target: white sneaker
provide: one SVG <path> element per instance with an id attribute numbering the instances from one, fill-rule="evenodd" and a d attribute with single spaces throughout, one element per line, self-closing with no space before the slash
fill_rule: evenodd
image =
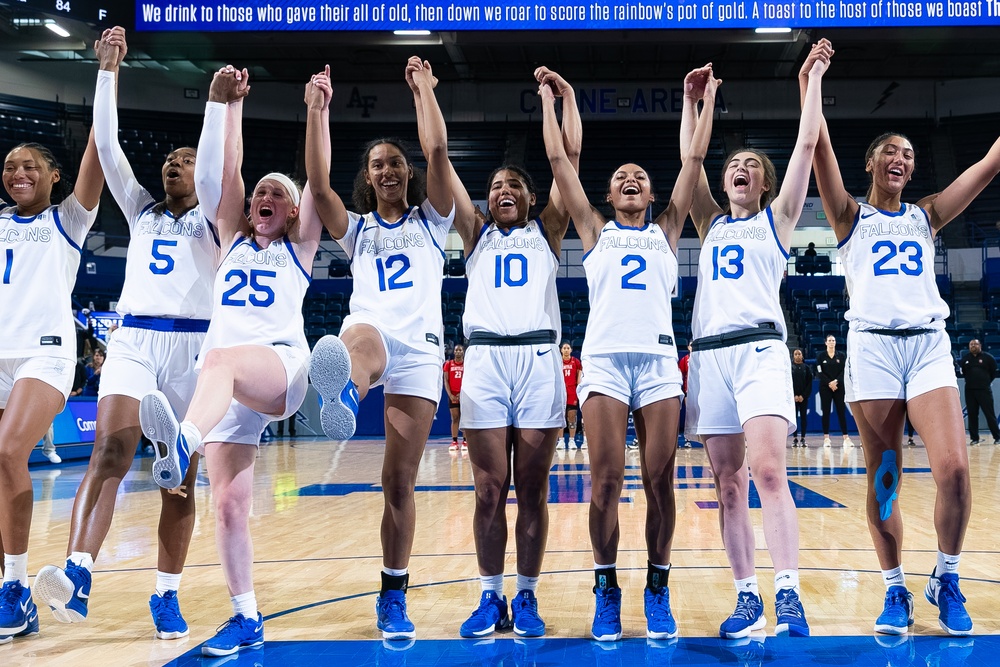
<path id="1" fill-rule="evenodd" d="M 43 454 L 51 463 L 56 464 L 63 462 L 61 458 L 57 453 L 54 448 L 48 451 L 43 450 Z"/>
<path id="2" fill-rule="evenodd" d="M 829 436 L 825 436 L 824 438 L 823 445 L 824 448 L 830 448 L 832 445 L 831 440 Z"/>
<path id="3" fill-rule="evenodd" d="M 585 435 L 582 439 L 582 443 L 580 449 L 586 449 L 588 448 L 588 444 L 586 436 Z"/>
<path id="4" fill-rule="evenodd" d="M 853 448 L 854 444 L 850 437 L 845 437 L 843 441 L 843 447 L 846 448 Z"/>

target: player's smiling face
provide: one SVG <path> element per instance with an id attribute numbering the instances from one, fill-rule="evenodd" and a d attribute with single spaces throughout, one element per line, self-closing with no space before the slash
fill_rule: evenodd
<path id="1" fill-rule="evenodd" d="M 295 205 L 290 195 L 279 182 L 264 178 L 257 186 L 252 197 L 250 208 L 250 219 L 254 229 L 255 235 L 271 239 L 279 238 L 286 233 L 288 224 L 298 213 L 298 209 Z"/>
<path id="2" fill-rule="evenodd" d="M 754 210 L 759 205 L 761 194 L 768 187 L 765 181 L 765 173 L 763 165 L 760 159 L 755 153 L 747 151 L 735 154 L 726 166 L 724 181 L 724 188 L 730 203 Z"/>
<path id="3" fill-rule="evenodd" d="M 406 161 L 405 157 L 397 146 L 387 143 L 382 143 L 373 147 L 369 153 L 365 175 L 366 182 L 372 186 L 378 200 L 391 203 L 406 202 L 408 181 L 412 175 L 412 168 Z"/>
<path id="4" fill-rule="evenodd" d="M 505 227 L 522 223 L 526 221 L 530 210 L 536 199 L 534 194 L 530 192 L 527 184 L 519 174 L 512 170 L 500 170 L 494 177 L 490 185 L 488 205 L 492 219 L 498 226 Z"/>
<path id="5" fill-rule="evenodd" d="M 52 170 L 41 154 L 29 147 L 22 146 L 13 150 L 6 156 L 3 174 L 3 183 L 6 190 L 21 212 L 35 215 L 49 206 L 53 186 L 60 178 L 59 170 Z"/>
<path id="6" fill-rule="evenodd" d="M 194 190 L 194 173 L 196 157 L 196 150 L 187 146 L 171 152 L 166 158 L 161 170 L 164 189 L 167 195 L 178 198 L 189 196 Z"/>
<path id="7" fill-rule="evenodd" d="M 866 171 L 872 175 L 873 182 L 876 187 L 892 194 L 897 194 L 902 190 L 912 177 L 915 166 L 915 157 L 913 148 L 909 141 L 900 136 L 894 135 L 887 138 L 880 144 L 866 164 Z"/>
<path id="8" fill-rule="evenodd" d="M 632 213 L 644 211 L 653 198 L 650 180 L 646 171 L 637 165 L 632 163 L 620 166 L 612 176 L 609 185 L 608 200 L 616 211 Z"/>

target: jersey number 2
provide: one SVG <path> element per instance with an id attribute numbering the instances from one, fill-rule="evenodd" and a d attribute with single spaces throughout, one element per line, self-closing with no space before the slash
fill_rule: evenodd
<path id="1" fill-rule="evenodd" d="M 622 289 L 641 290 L 646 290 L 646 283 L 634 282 L 634 278 L 639 274 L 645 271 L 647 267 L 646 259 L 639 255 L 627 255 L 622 258 L 621 263 L 622 267 L 627 267 L 634 263 L 638 266 L 622 276 L 621 285 Z"/>

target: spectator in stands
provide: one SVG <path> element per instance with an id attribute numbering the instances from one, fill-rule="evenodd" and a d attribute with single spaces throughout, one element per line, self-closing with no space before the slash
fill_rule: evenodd
<path id="1" fill-rule="evenodd" d="M 452 442 L 448 451 L 455 452 L 459 451 L 459 443 L 458 439 L 461 413 L 460 406 L 460 400 L 461 388 L 464 371 L 464 345 L 456 343 L 453 349 L 453 358 L 444 362 L 443 370 L 443 382 L 449 401 L 449 408 L 451 420 L 451 426 Z M 468 444 L 463 434 L 461 446 L 461 451 L 468 451 Z"/>
<path id="2" fill-rule="evenodd" d="M 418 131 L 427 162 L 426 191 L 422 172 L 414 167 L 401 141 L 388 138 L 375 139 L 365 148 L 355 183 L 353 202 L 360 213 L 349 212 L 338 194 L 329 187 L 330 143 L 327 124 L 315 125 L 323 134 L 306 135 L 316 144 L 308 150 L 306 166 L 320 220 L 352 261 L 354 281 L 350 313 L 343 321 L 341 337 L 326 336 L 317 343 L 312 354 L 310 376 L 325 401 L 320 415 L 325 434 L 336 441 L 350 438 L 355 430 L 358 405 L 372 387 L 384 385 L 386 446 L 382 472 L 384 503 L 381 532 L 383 557 L 380 593 L 376 604 L 377 624 L 385 639 L 400 640 L 415 637 L 415 627 L 405 612 L 408 568 L 415 527 L 414 489 L 418 468 L 442 392 L 443 365 L 441 290 L 445 257 L 442 250 L 454 216 L 453 173 L 447 156 L 447 134 L 432 92 L 434 81 L 430 68 L 408 64 L 405 72 L 417 103 Z M 420 100 L 426 98 L 435 111 L 425 114 Z M 406 253 L 396 250 L 406 244 Z"/>
<path id="3" fill-rule="evenodd" d="M 562 359 L 562 367 L 567 396 L 566 407 L 566 421 L 568 433 L 564 447 L 568 450 L 572 441 L 578 449 L 587 448 L 586 433 L 583 434 L 581 443 L 577 444 L 576 439 L 578 421 L 579 401 L 577 388 L 583 376 L 582 364 L 579 358 L 572 355 L 573 348 L 569 342 L 563 342 L 560 348 Z"/>
<path id="4" fill-rule="evenodd" d="M 794 348 L 792 356 L 792 365 L 791 369 L 792 387 L 798 424 L 798 429 L 793 438 L 793 447 L 806 447 L 806 437 L 809 399 L 811 399 L 814 374 L 811 366 L 805 362 L 804 355 L 801 348 Z"/>
<path id="5" fill-rule="evenodd" d="M 895 132 L 876 137 L 865 154 L 865 166 L 872 179 L 865 201 L 858 202 L 845 188 L 828 130 L 824 127 L 815 153 L 815 177 L 827 218 L 837 238 L 840 258 L 851 294 L 847 351 L 846 397 L 859 428 L 868 472 L 867 512 L 870 530 L 887 589 L 883 610 L 874 627 L 877 632 L 905 635 L 914 618 L 912 596 L 906 588 L 901 561 L 903 523 L 898 507 L 893 507 L 902 470 L 900 434 L 907 410 L 926 447 L 937 490 L 934 518 L 939 553 L 924 595 L 939 608 L 939 622 L 951 635 L 969 635 L 974 626 L 965 608 L 958 575 L 960 555 L 971 512 L 971 490 L 963 421 L 948 335 L 943 328 L 950 309 L 939 293 L 934 273 L 935 237 L 946 224 L 960 214 L 1000 171 L 1000 139 L 994 142 L 983 159 L 970 167 L 942 191 L 920 199 L 915 205 L 901 202 L 902 191 L 914 172 L 914 149 L 909 139 Z M 800 89 L 805 86 L 804 72 L 800 72 Z"/>
<path id="6" fill-rule="evenodd" d="M 96 348 L 92 355 L 92 360 L 88 367 L 88 378 L 83 391 L 83 396 L 88 396 L 95 397 L 99 395 L 99 390 L 102 377 L 102 371 L 106 356 L 104 351 L 100 348 Z"/>
<path id="7" fill-rule="evenodd" d="M 974 339 L 969 342 L 969 352 L 963 355 L 959 363 L 965 382 L 965 398 L 967 410 L 970 445 L 976 446 L 980 444 L 979 433 L 979 413 L 981 409 L 995 444 L 1000 442 L 1000 428 L 997 421 L 991 384 L 997 375 L 997 363 L 993 356 L 983 351 L 979 339 Z"/>
<path id="8" fill-rule="evenodd" d="M 532 178 L 521 166 L 504 165 L 494 170 L 487 182 L 487 217 L 480 222 L 465 188 L 457 186 L 456 228 L 463 241 L 469 286 L 463 323 L 469 346 L 462 396 L 462 425 L 469 440 L 476 494 L 473 526 L 482 593 L 477 607 L 458 630 L 463 637 L 481 637 L 512 624 L 516 635 L 536 637 L 545 634 L 545 623 L 539 614 L 536 593 L 548 535 L 548 489 L 549 471 L 558 439 L 564 428 L 567 400 L 557 339 L 561 326 L 556 280 L 562 244 L 570 220 L 561 190 L 553 181 L 545 208 L 536 215 L 532 212 L 538 196 Z M 560 143 L 570 155 L 571 169 L 578 167 L 582 130 L 573 89 L 562 77 L 543 67 L 536 70 L 536 77 L 547 76 L 546 91 L 564 99 L 563 126 L 554 128 Z M 509 609 L 502 589 L 507 537 L 506 507 L 511 481 L 516 491 L 516 592 Z"/>
<path id="9" fill-rule="evenodd" d="M 31 452 L 63 408 L 73 385 L 76 354 L 76 329 L 71 310 L 71 296 L 85 238 L 95 222 L 103 181 L 92 132 L 84 150 L 75 187 L 68 181 L 51 150 L 37 143 L 23 143 L 7 152 L 1 181 L 13 204 L 0 210 L 0 358 L 3 362 L 0 372 L 0 546 L 4 553 L 4 575 L 0 595 L 0 642 L 38 632 L 37 610 L 31 596 L 27 574 L 28 549 L 33 503 L 32 481 L 27 467 Z"/>
<path id="10" fill-rule="evenodd" d="M 209 97 L 227 102 L 221 199 L 217 211 L 206 211 L 207 218 L 217 220 L 221 247 L 227 249 L 217 273 L 213 294 L 213 314 L 197 363 L 198 381 L 185 418 L 179 425 L 165 394 L 158 392 L 145 395 L 140 404 L 140 425 L 156 446 L 157 458 L 153 465 L 154 480 L 163 488 L 176 488 L 183 483 L 190 453 L 203 447 L 214 502 L 216 542 L 234 613 L 201 648 L 203 655 L 228 655 L 263 644 L 263 618 L 258 611 L 253 579 L 253 552 L 249 522 L 254 487 L 253 473 L 262 434 L 270 422 L 288 418 L 302 405 L 308 386 L 308 354 L 302 308 L 322 230 L 307 183 L 304 196 L 288 175 L 272 172 L 264 175 L 251 191 L 248 220 L 244 212 L 245 188 L 242 176 L 242 100 L 249 90 L 248 72 L 227 66 L 215 75 Z M 308 113 L 306 134 L 307 159 L 314 159 L 319 142 L 313 140 L 328 124 L 328 107 L 332 92 L 327 72 L 315 75 L 304 89 Z M 201 187 L 206 177 L 195 176 L 200 200 L 211 200 Z M 195 172 L 202 174 L 202 161 L 198 161 Z"/>
<path id="11" fill-rule="evenodd" d="M 844 374 L 847 361 L 845 355 L 836 349 L 837 341 L 835 336 L 829 335 L 825 338 L 826 350 L 818 356 L 816 367 L 816 375 L 819 380 L 822 425 L 824 436 L 823 446 L 827 448 L 831 447 L 830 429 L 831 415 L 831 403 L 835 406 L 840 427 L 842 431 L 842 446 L 846 448 L 853 447 L 853 443 L 850 439 L 848 433 L 845 401 Z"/>
<path id="12" fill-rule="evenodd" d="M 809 242 L 806 249 L 803 254 L 804 256 L 809 257 L 816 257 L 817 255 L 816 247 L 814 242 Z"/>
<path id="13" fill-rule="evenodd" d="M 78 359 L 76 365 L 72 389 L 68 396 L 73 397 L 82 395 L 88 378 L 88 370 L 82 359 Z"/>
<path id="14" fill-rule="evenodd" d="M 766 624 L 755 572 L 755 537 L 749 510 L 749 472 L 753 473 L 763 512 L 766 540 L 775 572 L 777 634 L 809 635 L 809 629 L 799 594 L 798 548 L 799 532 L 795 505 L 787 482 L 785 440 L 796 426 L 784 321 L 779 295 L 790 243 L 807 194 L 814 145 L 822 119 L 821 81 L 833 52 L 829 42 L 823 40 L 813 46 L 807 58 L 808 94 L 780 193 L 772 160 L 754 148 L 735 151 L 724 163 L 723 188 L 729 202 L 725 210 L 712 197 L 704 172 L 690 210 L 702 243 L 692 329 L 694 339 L 689 378 L 688 430 L 705 444 L 716 481 L 721 526 L 737 593 L 737 608 L 719 627 L 722 637 L 741 638 Z M 689 143 L 697 96 L 686 90 L 682 120 L 682 147 Z"/>
<path id="15" fill-rule="evenodd" d="M 126 261 L 125 280 L 117 308 L 125 326 L 108 328 L 108 361 L 100 348 L 93 351 L 93 371 L 82 394 L 99 397 L 94 449 L 75 499 L 65 569 L 47 565 L 37 574 L 36 593 L 48 602 L 60 622 L 78 622 L 86 619 L 88 599 L 79 594 L 90 594 L 93 564 L 109 531 L 121 482 L 130 469 L 140 440 L 139 403 L 144 395 L 159 388 L 168 395 L 173 410 L 184 413 L 195 387 L 194 365 L 211 318 L 211 286 L 220 252 L 217 231 L 205 212 L 216 210 L 221 193 L 223 101 L 211 91 L 201 155 L 203 173 L 217 180 L 203 182 L 202 194 L 211 198 L 200 207 L 195 185 L 196 150 L 180 146 L 167 155 L 160 170 L 165 198 L 158 203 L 139 182 L 118 141 L 117 82 L 119 67 L 128 49 L 123 28 L 106 31 L 98 46 L 100 66 L 94 104 L 95 142 L 109 189 L 128 222 L 131 236 Z M 195 494 L 171 494 L 162 489 L 155 590 L 149 602 L 157 639 L 185 637 L 189 632 L 180 610 L 177 594 L 195 521 Z M 194 453 L 185 486 L 194 487 L 200 454 Z"/>
<path id="16" fill-rule="evenodd" d="M 682 155 L 683 164 L 661 214 L 649 225 L 645 214 L 656 197 L 649 175 L 639 164 L 622 164 L 612 173 L 605 196 L 615 212 L 611 221 L 593 207 L 559 135 L 551 83 L 558 83 L 544 73 L 538 75 L 543 103 L 544 138 L 554 177 L 581 238 L 591 306 L 581 358 L 586 369 L 579 391 L 590 444 L 591 489 L 590 534 L 595 566 L 595 613 L 590 634 L 598 641 L 616 641 L 622 637 L 621 608 L 622 592 L 617 579 L 619 508 L 625 476 L 625 435 L 631 408 L 640 450 L 640 465 L 646 504 L 647 575 L 643 597 L 648 638 L 665 639 L 677 635 L 677 625 L 670 608 L 668 581 L 676 513 L 673 479 L 683 381 L 677 363 L 677 350 L 672 327 L 671 294 L 678 281 L 677 246 L 710 140 L 717 81 L 709 64 L 686 75 L 685 90 L 696 89 L 705 106 Z"/>

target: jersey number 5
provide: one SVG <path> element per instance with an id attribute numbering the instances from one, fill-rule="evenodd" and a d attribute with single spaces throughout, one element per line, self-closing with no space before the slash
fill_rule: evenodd
<path id="1" fill-rule="evenodd" d="M 175 240 L 155 239 L 152 244 L 151 253 L 155 261 L 150 263 L 149 267 L 152 273 L 158 275 L 162 275 L 169 274 L 173 269 L 175 265 L 174 258 L 163 252 L 163 248 L 169 248 L 176 247 L 179 243 Z"/>

